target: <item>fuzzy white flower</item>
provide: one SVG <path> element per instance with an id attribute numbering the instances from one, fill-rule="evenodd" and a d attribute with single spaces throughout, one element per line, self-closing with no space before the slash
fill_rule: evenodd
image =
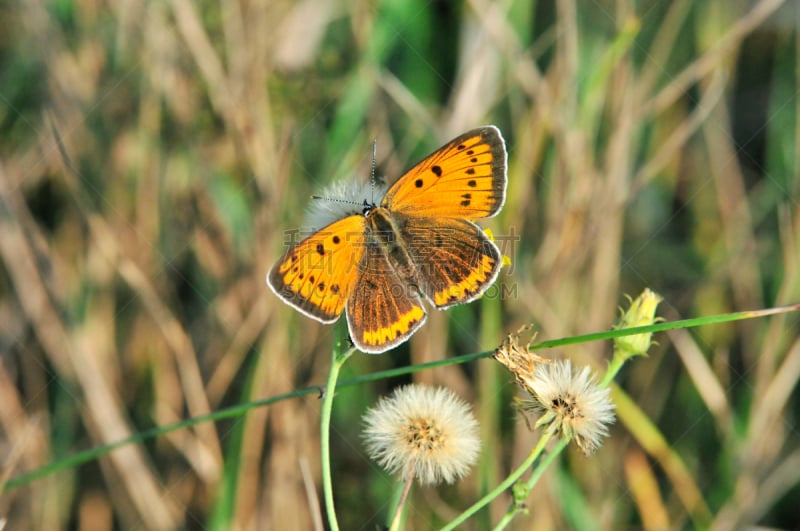
<path id="1" fill-rule="evenodd" d="M 306 215 L 306 223 L 314 230 L 319 230 L 340 219 L 352 215 L 362 214 L 366 206 L 379 204 L 386 192 L 387 186 L 378 182 L 357 182 L 346 180 L 342 180 L 332 184 L 323 190 L 321 194 L 315 196 L 309 206 Z"/>
<path id="2" fill-rule="evenodd" d="M 573 438 L 581 450 L 588 455 L 594 452 L 601 444 L 602 438 L 608 435 L 607 425 L 615 421 L 614 406 L 609 397 L 609 388 L 598 385 L 588 366 L 579 371 L 573 371 L 570 360 L 554 360 L 550 363 L 540 363 L 535 366 L 533 377 L 525 379 L 525 386 L 535 399 L 527 403 L 528 408 L 543 412 L 535 426 L 545 428 L 564 437 Z"/>
<path id="3" fill-rule="evenodd" d="M 382 398 L 377 405 L 367 411 L 363 418 L 365 426 L 363 436 L 368 454 L 390 473 L 405 476 L 412 474 L 422 485 L 430 485 L 442 482 L 451 483 L 467 474 L 471 466 L 476 462 L 480 448 L 478 424 L 468 405 L 450 390 L 442 387 L 436 388 L 420 385 L 408 385 L 395 390 L 391 396 Z"/>

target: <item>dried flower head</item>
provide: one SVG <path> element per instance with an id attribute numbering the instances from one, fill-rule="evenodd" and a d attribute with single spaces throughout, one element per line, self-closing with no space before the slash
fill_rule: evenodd
<path id="1" fill-rule="evenodd" d="M 531 328 L 533 325 L 524 325 L 518 329 L 516 333 L 508 334 L 502 343 L 493 353 L 493 357 L 507 368 L 515 377 L 519 385 L 530 392 L 529 380 L 533 379 L 536 366 L 541 363 L 549 363 L 548 359 L 540 357 L 531 350 L 530 346 L 535 338 L 535 333 L 531 338 L 525 347 L 521 346 L 519 341 L 519 337 L 521 333 Z"/>
<path id="2" fill-rule="evenodd" d="M 534 376 L 527 387 L 534 399 L 526 403 L 527 408 L 542 411 L 542 416 L 536 423 L 535 427 L 542 427 L 563 437 L 572 438 L 583 452 L 588 455 L 594 452 L 601 444 L 602 438 L 608 434 L 607 425 L 615 421 L 614 406 L 609 397 L 609 388 L 598 386 L 588 366 L 579 371 L 573 371 L 570 360 L 556 360 L 551 363 L 537 365 Z"/>
<path id="3" fill-rule="evenodd" d="M 377 405 L 367 411 L 363 418 L 365 426 L 363 436 L 369 456 L 391 473 L 406 476 L 411 473 L 422 485 L 430 485 L 442 482 L 451 483 L 467 474 L 471 466 L 476 462 L 480 448 L 477 422 L 468 405 L 450 390 L 419 385 L 408 385 L 395 390 L 391 396 L 382 398 Z"/>

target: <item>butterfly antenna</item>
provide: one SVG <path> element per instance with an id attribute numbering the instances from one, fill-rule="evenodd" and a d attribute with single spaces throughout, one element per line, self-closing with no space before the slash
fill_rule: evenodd
<path id="1" fill-rule="evenodd" d="M 373 205 L 375 201 L 375 192 L 376 170 L 377 144 L 377 140 L 373 139 L 372 159 L 371 172 L 371 198 Z"/>
<path id="2" fill-rule="evenodd" d="M 319 195 L 311 195 L 310 198 L 314 200 L 323 200 L 335 203 L 355 205 L 360 205 L 360 203 L 356 201 L 351 200 L 337 197 L 331 197 Z"/>
<path id="3" fill-rule="evenodd" d="M 366 198 L 363 199 L 363 203 L 344 198 L 336 197 L 331 197 L 320 195 L 312 195 L 309 197 L 313 200 L 322 200 L 334 203 L 363 206 L 366 209 L 370 208 L 374 206 L 375 196 L 376 169 L 377 149 L 377 140 L 374 138 L 373 143 L 371 169 L 371 179 L 370 183 L 371 187 L 371 201 L 369 204 Z"/>

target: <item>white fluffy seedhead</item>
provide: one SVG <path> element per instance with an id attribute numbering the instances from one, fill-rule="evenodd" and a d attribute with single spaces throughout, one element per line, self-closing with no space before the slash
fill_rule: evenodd
<path id="1" fill-rule="evenodd" d="M 306 214 L 307 225 L 314 230 L 318 230 L 337 220 L 341 219 L 347 216 L 363 213 L 364 207 L 379 204 L 388 187 L 384 184 L 371 182 L 361 183 L 345 180 L 331 184 L 318 195 L 313 196 Z"/>

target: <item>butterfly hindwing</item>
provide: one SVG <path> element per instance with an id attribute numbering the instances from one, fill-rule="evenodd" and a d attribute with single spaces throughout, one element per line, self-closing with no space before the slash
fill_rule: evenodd
<path id="1" fill-rule="evenodd" d="M 507 180 L 505 143 L 498 129 L 493 126 L 485 126 L 462 134 L 417 164 L 390 187 L 380 205 L 393 211 L 426 218 L 460 218 L 472 220 L 491 216 L 497 213 L 504 204 Z"/>
<path id="2" fill-rule="evenodd" d="M 280 298 L 303 313 L 324 323 L 334 322 L 342 312 L 349 296 L 358 280 L 358 268 L 364 253 L 365 217 L 360 215 L 352 215 L 341 219 L 314 233 L 289 250 L 276 264 L 267 275 L 267 283 Z"/>
<path id="3" fill-rule="evenodd" d="M 459 219 L 413 219 L 413 223 L 402 223 L 402 217 L 399 225 L 404 226 L 401 234 L 409 255 L 415 266 L 420 289 L 433 303 L 437 308 L 442 309 L 476 299 L 495 281 L 502 266 L 502 254 L 498 248 L 481 229 L 470 221 Z"/>
<path id="4" fill-rule="evenodd" d="M 426 316 L 421 300 L 415 288 L 404 282 L 399 278 L 377 245 L 372 244 L 367 246 L 359 268 L 359 282 L 355 285 L 347 303 L 347 317 L 349 330 L 352 341 L 361 351 L 369 353 L 380 353 L 394 347 L 406 340 L 425 322 Z"/>

